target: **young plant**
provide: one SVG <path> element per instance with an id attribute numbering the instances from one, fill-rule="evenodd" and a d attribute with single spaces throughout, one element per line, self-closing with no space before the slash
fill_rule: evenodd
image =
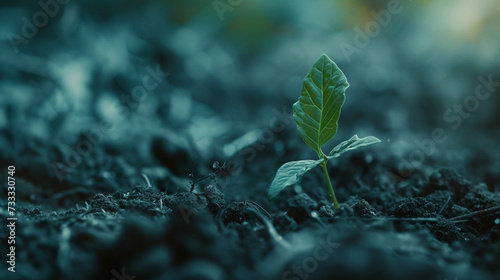
<path id="1" fill-rule="evenodd" d="M 322 168 L 335 209 L 340 208 L 331 184 L 327 169 L 328 160 L 338 157 L 344 153 L 365 146 L 381 142 L 378 138 L 371 136 L 360 138 L 356 135 L 338 145 L 326 156 L 320 148 L 332 139 L 336 134 L 342 105 L 345 100 L 345 91 L 349 85 L 343 73 L 338 67 L 327 55 L 323 54 L 314 64 L 304 79 L 299 100 L 293 106 L 293 116 L 301 137 L 307 145 L 317 152 L 319 160 L 303 160 L 288 162 L 279 168 L 268 192 L 268 197 L 271 202 L 284 188 L 296 184 L 306 172 L 319 165 Z"/>

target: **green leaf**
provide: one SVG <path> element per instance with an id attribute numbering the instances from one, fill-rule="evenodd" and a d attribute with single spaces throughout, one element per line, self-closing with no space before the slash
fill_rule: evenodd
<path id="1" fill-rule="evenodd" d="M 326 158 L 330 159 L 338 157 L 344 153 L 348 151 L 354 150 L 358 148 L 375 144 L 382 142 L 377 138 L 372 136 L 368 136 L 363 138 L 359 138 L 356 134 L 348 140 L 340 143 L 333 149 L 332 150 Z"/>
<path id="2" fill-rule="evenodd" d="M 333 61 L 324 54 L 316 62 L 304 79 L 300 99 L 293 105 L 294 119 L 302 139 L 321 156 L 322 154 L 321 147 L 331 139 L 333 138 L 337 131 L 341 108 L 345 100 L 345 91 L 349 85 L 343 73 Z"/>
<path id="3" fill-rule="evenodd" d="M 300 181 L 300 180 L 305 173 L 316 166 L 323 162 L 323 158 L 319 160 L 304 160 L 289 162 L 285 164 L 279 168 L 272 183 L 268 193 L 268 197 L 269 201 L 275 198 L 283 189 L 287 187 L 295 184 Z"/>

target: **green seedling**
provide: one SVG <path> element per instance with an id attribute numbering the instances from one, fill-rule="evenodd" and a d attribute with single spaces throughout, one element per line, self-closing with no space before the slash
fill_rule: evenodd
<path id="1" fill-rule="evenodd" d="M 381 142 L 378 138 L 371 136 L 359 138 L 356 134 L 348 140 L 340 143 L 326 156 L 320 148 L 334 137 L 337 131 L 341 108 L 345 100 L 345 92 L 349 85 L 345 76 L 338 66 L 324 53 L 314 64 L 304 79 L 299 100 L 293 106 L 293 116 L 301 137 L 307 145 L 317 152 L 319 160 L 302 160 L 289 162 L 281 166 L 277 172 L 268 193 L 268 197 L 271 202 L 284 188 L 297 184 L 305 173 L 318 165 L 322 167 L 332 201 L 336 210 L 339 206 L 331 184 L 327 169 L 328 160 L 338 157 L 344 153 L 365 146 Z"/>

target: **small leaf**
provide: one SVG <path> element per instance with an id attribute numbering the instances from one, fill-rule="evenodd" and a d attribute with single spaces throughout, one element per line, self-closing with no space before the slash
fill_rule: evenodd
<path id="1" fill-rule="evenodd" d="M 295 184 L 300 181 L 302 177 L 306 172 L 323 162 L 323 158 L 319 160 L 304 160 L 289 162 L 285 164 L 279 168 L 272 183 L 268 193 L 268 197 L 269 201 L 275 198 L 283 189 L 287 187 Z"/>
<path id="2" fill-rule="evenodd" d="M 304 79 L 300 97 L 298 102 L 293 105 L 294 119 L 300 134 L 303 140 L 320 155 L 322 154 L 321 147 L 331 139 L 333 138 L 337 131 L 341 108 L 345 100 L 345 91 L 349 85 L 343 73 L 333 61 L 324 54 L 315 62 L 315 63 Z"/>
<path id="3" fill-rule="evenodd" d="M 348 151 L 354 150 L 358 148 L 375 144 L 382 142 L 377 138 L 372 136 L 368 136 L 363 138 L 359 138 L 357 137 L 359 136 L 355 135 L 354 136 L 349 139 L 349 140 L 342 142 L 335 147 L 329 154 L 326 158 L 330 159 L 338 157 L 344 153 Z"/>

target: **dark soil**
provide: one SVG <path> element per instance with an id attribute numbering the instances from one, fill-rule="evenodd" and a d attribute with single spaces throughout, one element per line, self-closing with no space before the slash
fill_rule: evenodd
<path id="1" fill-rule="evenodd" d="M 434 50 L 441 54 L 452 52 L 452 56 L 438 56 L 432 66 L 418 56 L 431 51 L 414 50 L 401 42 L 411 42 L 412 27 L 402 32 L 398 26 L 412 26 L 419 17 L 392 22 L 381 41 L 374 40 L 372 48 L 384 50 L 377 67 L 388 68 L 393 77 L 382 91 L 365 82 L 370 47 L 351 62 L 334 55 L 351 84 L 339 123 L 339 133 L 325 151 L 354 134 L 379 136 L 383 143 L 349 153 L 329 163 L 328 170 L 341 207 L 334 211 L 320 167 L 307 172 L 300 183 L 285 190 L 272 202 L 267 201 L 267 191 L 277 169 L 288 160 L 314 159 L 314 153 L 300 140 L 291 116 L 293 104 L 300 94 L 300 80 L 320 53 L 306 48 L 297 56 L 286 47 L 302 41 L 330 53 L 329 42 L 315 40 L 309 32 L 297 30 L 294 36 L 277 27 L 295 19 L 291 9 L 281 11 L 283 18 L 268 19 L 258 37 L 240 26 L 253 26 L 255 15 L 237 20 L 223 32 L 213 26 L 220 26 L 210 5 L 196 17 L 188 13 L 169 14 L 165 10 L 187 11 L 182 1 L 139 5 L 139 0 L 113 8 L 96 1 L 70 5 L 15 56 L 10 46 L 2 46 L 0 60 L 1 90 L 0 109 L 0 181 L 4 187 L 0 204 L 2 261 L 5 265 L 9 251 L 7 224 L 7 166 L 15 166 L 16 187 L 15 274 L 1 266 L 0 279 L 174 279 L 184 280 L 309 279 L 478 279 L 500 279 L 500 166 L 498 94 L 493 96 L 457 130 L 442 122 L 442 113 L 455 102 L 459 102 L 477 87 L 477 76 L 498 73 L 498 64 L 483 64 L 466 50 L 446 48 Z M 143 99 L 127 105 L 120 100 L 129 94 L 157 64 L 168 76 Z M 443 143 L 428 142 L 433 129 L 446 128 L 448 140 Z M 451 99 L 442 91 L 459 79 L 461 87 L 460 97 Z M 18 16 L 5 18 L 6 29 L 20 30 Z M 29 5 L 1 6 L 6 10 L 30 13 Z M 119 100 L 120 111 L 113 110 L 113 100 Z M 437 81 L 438 72 L 447 73 L 447 78 Z M 214 22 L 202 24 L 205 15 Z M 417 150 L 424 158 L 415 161 Z"/>

